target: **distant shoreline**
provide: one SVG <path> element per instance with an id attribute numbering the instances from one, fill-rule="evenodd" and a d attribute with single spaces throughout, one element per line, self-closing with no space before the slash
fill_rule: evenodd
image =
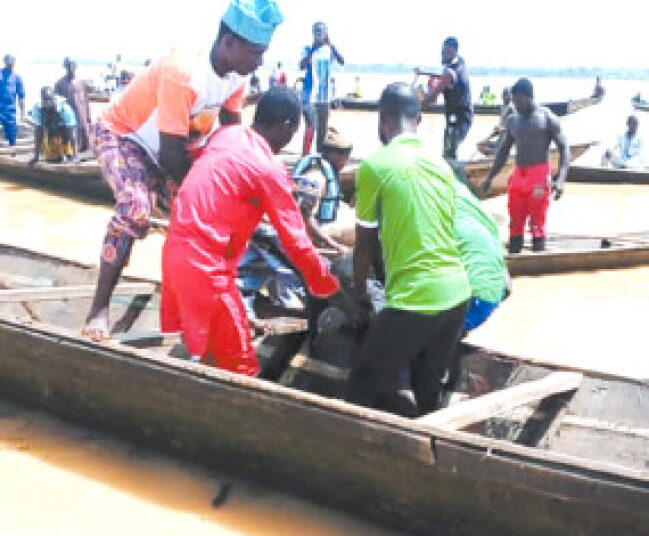
<path id="1" fill-rule="evenodd" d="M 470 74 L 477 76 L 494 77 L 507 77 L 526 76 L 534 78 L 550 77 L 557 78 L 594 78 L 599 76 L 604 79 L 635 80 L 644 80 L 649 79 L 649 68 L 642 69 L 638 68 L 578 67 L 564 67 L 560 68 L 546 67 L 503 67 L 473 66 L 469 65 Z M 363 74 L 412 74 L 416 66 L 404 64 L 351 64 L 347 63 L 343 72 Z M 77 61 L 78 65 L 105 67 L 110 60 L 99 59 L 95 60 L 81 59 Z M 33 60 L 25 62 L 35 65 L 43 65 L 60 64 L 60 60 Z M 141 67 L 144 62 L 144 58 L 140 61 L 126 60 L 122 65 L 134 68 Z M 299 71 L 297 64 L 286 62 L 284 67 L 290 71 Z M 420 65 L 421 69 L 428 70 L 439 68 L 439 65 Z M 266 61 L 263 68 L 268 69 L 275 65 L 275 61 Z"/>

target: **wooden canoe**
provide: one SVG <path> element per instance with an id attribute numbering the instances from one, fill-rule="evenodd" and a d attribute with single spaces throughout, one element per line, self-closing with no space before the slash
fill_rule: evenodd
<path id="1" fill-rule="evenodd" d="M 537 275 L 582 271 L 613 269 L 645 265 L 649 265 L 649 232 L 639 232 L 622 235 L 589 236 L 550 235 L 547 240 L 547 248 L 545 252 L 533 253 L 525 248 L 521 254 L 505 256 L 509 271 L 512 276 Z"/>
<path id="2" fill-rule="evenodd" d="M 611 184 L 649 184 L 649 170 L 623 169 L 608 167 L 574 166 L 570 166 L 568 173 L 567 180 L 573 182 Z"/>
<path id="3" fill-rule="evenodd" d="M 51 163 L 40 161 L 31 168 L 28 163 L 32 157 L 32 152 L 19 154 L 15 157 L 0 154 L 0 176 L 4 179 L 57 192 L 76 197 L 82 197 L 112 203 L 114 199 L 110 188 L 101 176 L 98 164 L 95 160 L 89 160 L 76 163 Z"/>
<path id="4" fill-rule="evenodd" d="M 11 151 L 0 150 L 0 177 L 7 180 L 50 190 L 77 197 L 83 197 L 104 202 L 112 203 L 114 199 L 111 189 L 102 178 L 97 161 L 90 157 L 79 163 L 51 163 L 40 161 L 33 168 L 28 165 L 33 153 L 32 147 L 22 147 L 17 150 L 18 156 L 11 156 Z M 358 163 L 355 159 L 341 172 L 341 180 L 353 183 Z M 284 153 L 279 156 L 290 169 L 296 164 L 300 156 L 292 153 Z"/>
<path id="5" fill-rule="evenodd" d="M 155 322 L 156 309 L 144 307 L 124 341 L 99 344 L 82 339 L 76 334 L 90 301 L 83 292 L 97 275 L 86 267 L 12 247 L 0 247 L 0 375 L 1 396 L 34 405 L 63 417 L 106 430 L 229 473 L 249 478 L 378 520 L 405 533 L 424 534 L 640 535 L 649 533 L 649 424 L 647 383 L 577 371 L 566 372 L 465 346 L 457 399 L 469 398 L 415 421 L 266 381 L 236 375 L 169 356 L 169 339 L 137 335 Z M 113 314 L 126 313 L 134 301 L 113 299 Z M 152 292 L 145 282 L 129 282 L 132 293 Z"/>
<path id="6" fill-rule="evenodd" d="M 542 106 L 549 108 L 556 116 L 564 116 L 582 109 L 599 103 L 602 100 L 589 97 L 581 99 L 543 103 Z M 349 98 L 344 98 L 335 100 L 335 107 L 349 110 L 368 111 L 374 111 L 378 110 L 378 100 Z M 473 104 L 473 110 L 475 115 L 499 115 L 501 110 L 501 105 L 493 105 Z M 426 104 L 423 110 L 424 113 L 428 113 L 441 114 L 446 110 L 443 104 Z"/>
<path id="7" fill-rule="evenodd" d="M 472 160 L 460 162 L 466 173 L 468 183 L 472 190 L 482 196 L 479 188 L 490 170 L 494 160 L 494 156 L 487 156 Z M 515 164 L 515 155 L 508 158 L 507 162 L 499 174 L 495 177 L 490 196 L 494 196 L 506 193 L 509 180 Z M 579 157 L 589 148 L 594 144 L 589 142 L 570 146 L 570 159 L 571 161 Z M 556 173 L 558 169 L 559 154 L 554 146 L 550 151 L 550 161 L 552 172 Z"/>

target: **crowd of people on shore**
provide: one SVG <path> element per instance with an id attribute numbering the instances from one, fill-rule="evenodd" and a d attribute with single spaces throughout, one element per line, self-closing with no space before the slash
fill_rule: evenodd
<path id="1" fill-rule="evenodd" d="M 345 61 L 331 41 L 325 22 L 313 24 L 313 42 L 304 48 L 299 65 L 305 73 L 301 95 L 288 87 L 281 63 L 273 73 L 269 90 L 261 95 L 251 127 L 240 124 L 248 77 L 258 69 L 283 16 L 275 0 L 232 0 L 221 20 L 217 37 L 208 51 L 194 53 L 177 50 L 155 61 L 130 82 L 93 124 L 90 118 L 87 87 L 75 77 L 75 62 L 65 59 L 66 74 L 53 88 L 45 87 L 31 117 L 36 129 L 35 158 L 57 151 L 64 160 L 92 147 L 104 178 L 115 193 L 116 206 L 102 243 L 96 292 L 82 333 L 97 341 L 109 339 L 109 302 L 136 240 L 145 237 L 158 202 L 172 208 L 162 260 L 161 330 L 180 333 L 191 360 L 250 376 L 264 375 L 252 345 L 251 328 L 262 332 L 268 327 L 255 313 L 254 299 L 259 289 L 272 283 L 278 303 L 292 294 L 317 311 L 336 308 L 359 337 L 345 396 L 356 403 L 415 417 L 437 409 L 442 395 L 458 379 L 458 343 L 467 332 L 484 323 L 511 291 L 497 224 L 462 180 L 456 152 L 472 126 L 473 114 L 468 71 L 454 36 L 442 42 L 442 72 L 430 76 L 423 100 L 411 85 L 395 82 L 384 88 L 378 103 L 377 125 L 382 148 L 362 161 L 356 174 L 354 198 L 344 198 L 339 177 L 352 152 L 352 143 L 329 123 L 331 65 Z M 568 145 L 557 118 L 547 109 L 535 104 L 533 83 L 523 77 L 505 92 L 494 162 L 481 187 L 487 193 L 515 145 L 515 167 L 509 183 L 510 254 L 521 253 L 525 226 L 529 220 L 533 252 L 546 248 L 545 221 L 551 195 L 561 197 L 569 163 Z M 422 106 L 444 96 L 445 120 L 443 155 L 430 151 L 418 135 Z M 302 158 L 290 174 L 276 156 L 294 137 L 303 117 L 306 125 Z M 13 71 L 13 58 L 6 57 L 2 87 L 10 86 L 24 118 L 24 87 Z M 551 178 L 548 157 L 552 142 L 559 151 L 559 172 Z M 11 117 L 3 96 L 2 122 L 11 144 Z M 381 300 L 369 289 L 384 288 Z M 347 259 L 346 269 L 330 260 Z"/>

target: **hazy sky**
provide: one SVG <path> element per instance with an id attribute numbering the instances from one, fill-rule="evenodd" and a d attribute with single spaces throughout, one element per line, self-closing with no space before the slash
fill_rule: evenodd
<path id="1" fill-rule="evenodd" d="M 430 0 L 398 0 L 391 2 L 356 0 L 280 0 L 286 22 L 277 30 L 265 61 L 297 62 L 302 47 L 310 42 L 310 25 L 319 18 L 328 22 L 331 38 L 349 63 L 375 63 L 438 64 L 442 39 L 448 35 L 456 35 L 460 41 L 460 51 L 470 66 L 617 67 L 637 68 L 648 67 L 646 25 L 641 1 L 620 0 L 603 6 L 591 1 L 547 0 L 538 2 L 474 0 L 438 2 Z M 11 51 L 19 60 L 57 59 L 67 55 L 85 59 L 110 59 L 119 51 L 125 60 L 159 56 L 172 46 L 209 46 L 215 36 L 220 18 L 227 4 L 227 0 L 105 0 L 101 2 L 70 0 L 60 3 L 31 0 L 2 0 L 3 29 L 0 35 L 0 55 Z"/>

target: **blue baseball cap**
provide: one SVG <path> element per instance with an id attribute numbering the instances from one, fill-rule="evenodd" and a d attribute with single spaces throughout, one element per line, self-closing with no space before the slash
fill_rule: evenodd
<path id="1" fill-rule="evenodd" d="M 226 24 L 233 32 L 248 41 L 253 43 L 267 46 L 270 42 L 272 36 L 277 26 L 283 22 L 284 18 L 275 0 L 232 0 L 225 13 L 222 18 L 222 22 Z"/>

